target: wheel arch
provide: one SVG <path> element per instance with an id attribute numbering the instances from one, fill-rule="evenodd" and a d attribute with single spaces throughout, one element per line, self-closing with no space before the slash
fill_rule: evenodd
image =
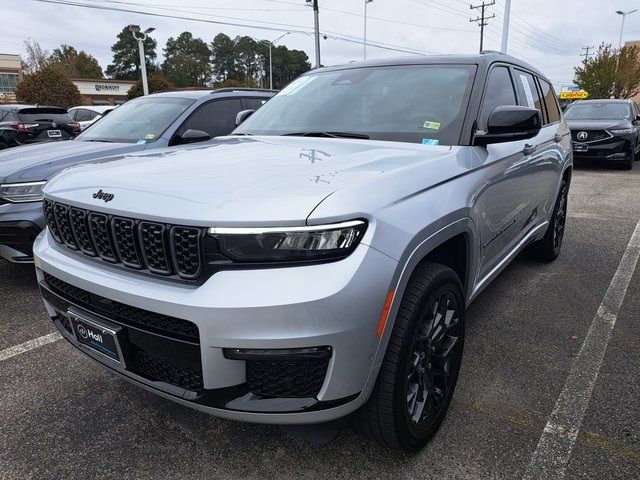
<path id="1" fill-rule="evenodd" d="M 425 262 L 431 262 L 443 264 L 456 272 L 460 278 L 463 288 L 463 297 L 468 304 L 476 273 L 478 249 L 476 243 L 475 225 L 471 218 L 466 217 L 456 221 L 440 229 L 417 244 L 398 265 L 398 270 L 390 288 L 390 293 L 393 292 L 391 303 L 383 311 L 380 322 L 384 323 L 377 351 L 372 366 L 374 370 L 381 364 L 386 352 L 391 332 L 395 323 L 395 319 L 405 291 L 413 273 Z"/>

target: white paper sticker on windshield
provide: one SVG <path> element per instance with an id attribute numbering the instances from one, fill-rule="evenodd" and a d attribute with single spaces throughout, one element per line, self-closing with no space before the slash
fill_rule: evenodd
<path id="1" fill-rule="evenodd" d="M 535 105 L 532 92 L 527 77 L 523 74 L 519 74 L 520 79 L 524 90 L 528 106 L 531 108 L 535 108 Z"/>
<path id="2" fill-rule="evenodd" d="M 296 79 L 285 87 L 284 89 L 280 91 L 279 95 L 290 95 L 295 93 L 309 83 L 315 78 L 308 75 L 307 76 L 303 76 Z"/>

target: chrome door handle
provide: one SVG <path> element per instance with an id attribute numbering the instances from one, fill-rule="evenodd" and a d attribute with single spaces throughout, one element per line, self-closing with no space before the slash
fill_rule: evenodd
<path id="1" fill-rule="evenodd" d="M 530 155 L 536 151 L 537 147 L 537 146 L 529 144 L 525 144 L 524 148 L 523 149 L 523 154 L 526 155 Z"/>

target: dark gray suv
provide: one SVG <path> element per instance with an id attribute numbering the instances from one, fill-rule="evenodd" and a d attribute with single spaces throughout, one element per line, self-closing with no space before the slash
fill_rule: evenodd
<path id="1" fill-rule="evenodd" d="M 0 257 L 13 262 L 32 262 L 32 245 L 36 236 L 45 227 L 42 211 L 42 189 L 48 179 L 66 167 L 106 157 L 121 156 L 136 152 L 209 140 L 214 137 L 230 133 L 235 127 L 236 114 L 244 110 L 256 110 L 275 94 L 272 90 L 228 89 L 209 91 L 187 91 L 156 94 L 131 100 L 97 122 L 71 141 L 25 146 L 0 152 Z M 71 120 L 64 109 L 64 116 Z"/>

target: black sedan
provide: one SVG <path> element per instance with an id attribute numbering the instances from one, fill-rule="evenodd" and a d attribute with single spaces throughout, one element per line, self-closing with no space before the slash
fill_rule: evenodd
<path id="1" fill-rule="evenodd" d="M 564 118 L 571 131 L 574 159 L 579 160 L 604 160 L 614 162 L 628 170 L 632 169 L 634 160 L 638 159 L 640 155 L 640 111 L 636 103 L 631 100 L 588 100 L 574 103 L 564 112 Z"/>

